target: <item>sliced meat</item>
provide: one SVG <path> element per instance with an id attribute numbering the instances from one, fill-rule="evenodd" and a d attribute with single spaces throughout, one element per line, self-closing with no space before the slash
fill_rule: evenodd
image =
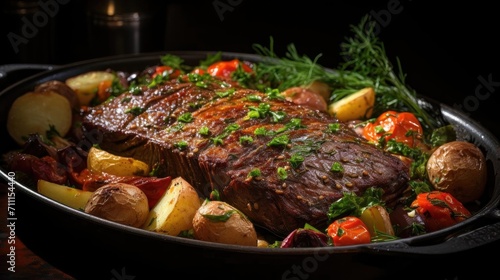
<path id="1" fill-rule="evenodd" d="M 118 155 L 131 156 L 155 166 L 162 176 L 181 176 L 192 184 L 206 198 L 215 190 L 219 192 L 221 199 L 236 207 L 249 217 L 254 223 L 280 236 L 284 236 L 308 223 L 314 226 L 322 226 L 327 220 L 327 212 L 331 203 L 342 197 L 344 192 L 354 192 L 361 195 L 369 187 L 381 187 L 384 191 L 384 201 L 391 202 L 404 190 L 409 179 L 409 170 L 401 160 L 379 149 L 363 140 L 346 124 L 339 122 L 325 113 L 307 108 L 254 90 L 237 88 L 215 80 L 211 83 L 202 84 L 171 82 L 153 89 L 144 88 L 143 94 L 125 93 L 111 101 L 89 109 L 84 117 L 83 126 L 87 134 L 92 134 L 102 148 Z"/>

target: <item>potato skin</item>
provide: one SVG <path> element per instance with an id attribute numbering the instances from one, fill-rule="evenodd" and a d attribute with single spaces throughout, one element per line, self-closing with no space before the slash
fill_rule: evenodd
<path id="1" fill-rule="evenodd" d="M 482 195 L 485 188 L 487 177 L 487 170 L 486 161 L 484 155 L 478 147 L 471 143 L 463 141 L 452 141 L 439 146 L 430 156 L 426 166 L 429 179 L 435 189 L 449 193 L 461 202 L 466 203 L 479 199 Z"/>
<path id="2" fill-rule="evenodd" d="M 134 185 L 122 183 L 110 183 L 99 188 L 92 194 L 84 209 L 86 213 L 105 219 L 126 225 L 138 228 L 142 226 L 148 216 L 149 212 L 148 200 L 143 191 Z"/>
<path id="3" fill-rule="evenodd" d="M 234 207 L 222 201 L 212 201 L 206 200 L 198 210 L 193 219 L 194 236 L 196 239 L 219 243 L 249 246 L 257 246 L 258 242 L 257 234 L 253 225 L 250 220 Z M 222 219 L 222 217 L 226 217 L 229 216 L 227 220 Z"/>

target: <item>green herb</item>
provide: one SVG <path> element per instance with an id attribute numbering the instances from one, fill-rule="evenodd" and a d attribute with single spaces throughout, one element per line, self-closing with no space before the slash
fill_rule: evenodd
<path id="1" fill-rule="evenodd" d="M 241 144 L 252 143 L 253 143 L 253 138 L 251 136 L 243 135 L 245 136 L 240 136 L 239 141 Z"/>
<path id="2" fill-rule="evenodd" d="M 344 169 L 341 163 L 339 162 L 334 162 L 331 167 L 330 170 L 334 172 L 338 172 L 341 173 L 345 170 Z"/>
<path id="3" fill-rule="evenodd" d="M 261 176 L 261 172 L 260 169 L 256 168 L 255 168 L 251 170 L 247 176 L 248 177 L 257 177 Z"/>
<path id="4" fill-rule="evenodd" d="M 227 97 L 234 94 L 235 90 L 236 89 L 232 88 L 230 89 L 229 89 L 225 91 L 219 91 L 215 92 L 216 95 L 221 98 Z"/>
<path id="5" fill-rule="evenodd" d="M 286 169 L 283 167 L 278 167 L 277 172 L 277 174 L 280 180 L 285 180 L 288 176 Z"/>
<path id="6" fill-rule="evenodd" d="M 230 210 L 225 212 L 221 215 L 215 215 L 203 214 L 202 216 L 212 221 L 217 222 L 226 222 L 233 214 L 238 213 L 236 210 Z"/>
<path id="7" fill-rule="evenodd" d="M 206 136 L 210 134 L 209 128 L 206 126 L 204 126 L 200 128 L 198 132 L 201 136 L 202 135 Z"/>
<path id="8" fill-rule="evenodd" d="M 252 102 L 260 102 L 262 99 L 262 97 L 258 95 L 248 95 L 247 94 L 246 99 Z"/>
<path id="9" fill-rule="evenodd" d="M 254 130 L 254 135 L 261 136 L 270 136 L 275 134 L 275 132 L 267 129 L 268 128 L 263 127 L 259 127 Z"/>
<path id="10" fill-rule="evenodd" d="M 328 211 L 327 216 L 330 221 L 334 220 L 342 216 L 349 215 L 360 216 L 364 209 L 371 206 L 378 205 L 384 206 L 382 199 L 383 190 L 380 188 L 371 187 L 364 192 L 362 196 L 359 196 L 354 193 L 350 192 L 344 192 L 343 197 L 332 203 L 329 207 Z"/>
<path id="11" fill-rule="evenodd" d="M 328 125 L 328 130 L 333 133 L 335 133 L 339 131 L 340 129 L 340 124 L 338 123 L 331 123 L 329 124 Z"/>
<path id="12" fill-rule="evenodd" d="M 267 146 L 273 147 L 278 146 L 285 146 L 289 143 L 289 139 L 288 135 L 284 134 L 282 135 L 277 136 L 272 139 L 267 144 Z"/>
<path id="13" fill-rule="evenodd" d="M 129 113 L 135 115 L 133 116 L 137 116 L 141 114 L 145 111 L 143 108 L 139 107 L 136 106 L 136 107 L 131 108 L 125 111 L 125 113 Z"/>
<path id="14" fill-rule="evenodd" d="M 298 154 L 292 154 L 291 158 L 289 160 L 290 163 L 293 168 L 295 168 L 299 167 L 302 162 L 304 161 L 304 157 L 302 155 Z"/>
<path id="15" fill-rule="evenodd" d="M 180 141 L 174 144 L 174 146 L 178 148 L 180 150 L 186 149 L 188 147 L 188 143 L 186 141 L 182 140 L 183 141 Z"/>
<path id="16" fill-rule="evenodd" d="M 193 121 L 193 118 L 191 113 L 187 112 L 188 113 L 185 113 L 179 116 L 178 121 L 185 123 L 189 123 Z"/>
<path id="17" fill-rule="evenodd" d="M 209 66 L 221 60 L 222 60 L 222 52 L 218 52 L 214 54 L 207 54 L 206 59 L 201 61 L 200 62 L 199 64 L 200 68 L 205 69 Z"/>
<path id="18" fill-rule="evenodd" d="M 163 65 L 168 66 L 169 66 L 174 69 L 181 69 L 186 66 L 184 66 L 184 60 L 180 57 L 175 55 L 169 54 L 163 55 L 160 59 Z"/>

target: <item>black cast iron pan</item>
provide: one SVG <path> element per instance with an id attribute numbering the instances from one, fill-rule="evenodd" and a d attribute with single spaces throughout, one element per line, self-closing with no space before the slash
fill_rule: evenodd
<path id="1" fill-rule="evenodd" d="M 467 116 L 441 103 L 438 108 L 446 121 L 457 127 L 459 138 L 475 143 L 486 155 L 489 174 L 486 193 L 482 199 L 480 208 L 474 216 L 459 224 L 439 231 L 416 237 L 366 245 L 339 247 L 280 249 L 245 247 L 212 243 L 159 234 L 125 226 L 98 218 L 70 208 L 46 198 L 16 180 L 15 173 L 1 169 L 0 176 L 15 187 L 16 234 L 28 247 L 58 267 L 80 279 L 147 279 L 151 277 L 174 278 L 175 272 L 185 276 L 203 277 L 211 275 L 223 279 L 251 278 L 276 279 L 324 279 L 342 277 L 361 279 L 398 278 L 413 279 L 415 274 L 408 272 L 414 269 L 415 262 L 440 261 L 443 257 L 454 261 L 458 265 L 427 275 L 427 279 L 442 279 L 456 276 L 464 272 L 460 262 L 472 252 L 500 241 L 500 211 L 498 207 L 500 199 L 500 146 L 498 140 L 488 131 Z M 0 155 L 17 147 L 8 134 L 5 125 L 9 108 L 16 97 L 33 89 L 37 84 L 52 80 L 62 80 L 92 70 L 112 69 L 133 72 L 158 64 L 163 53 L 144 54 L 108 57 L 85 61 L 62 66 L 39 65 L 45 71 L 19 81 L 0 92 L 0 142 Z M 187 64 L 196 65 L 211 52 L 168 52 L 183 58 Z M 261 59 L 257 55 L 236 53 L 223 53 L 223 59 L 238 58 L 253 61 Z M 0 67 L 4 75 L 8 75 L 9 65 Z"/>

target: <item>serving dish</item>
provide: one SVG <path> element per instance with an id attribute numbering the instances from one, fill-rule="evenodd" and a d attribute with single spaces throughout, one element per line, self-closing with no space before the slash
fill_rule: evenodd
<path id="1" fill-rule="evenodd" d="M 500 212 L 498 208 L 500 197 L 500 152 L 498 139 L 471 118 L 441 103 L 438 108 L 446 121 L 455 126 L 459 138 L 473 143 L 485 153 L 488 166 L 488 176 L 487 189 L 482 199 L 480 208 L 471 218 L 452 227 L 415 237 L 380 243 L 340 247 L 304 248 L 283 249 L 275 248 L 258 248 L 219 244 L 165 235 L 125 226 L 89 215 L 56 202 L 43 196 L 18 181 L 14 172 L 1 169 L 0 174 L 15 190 L 16 235 L 30 248 L 78 279 L 109 279 L 120 276 L 140 276 L 145 277 L 180 271 L 190 276 L 205 276 L 211 273 L 217 273 L 218 278 L 229 278 L 264 277 L 268 279 L 308 279 L 335 275 L 337 277 L 371 278 L 390 277 L 412 266 L 412 262 L 417 258 L 438 259 L 443 256 L 464 254 L 479 247 L 483 247 L 500 239 Z M 159 58 L 166 53 L 146 53 L 142 54 L 99 58 L 56 67 L 24 79 L 3 90 L 0 94 L 1 154 L 18 147 L 9 135 L 5 125 L 8 111 L 15 98 L 31 90 L 38 84 L 52 80 L 62 80 L 93 70 L 112 69 L 126 71 L 134 71 L 158 64 Z M 195 52 L 167 52 L 182 57 L 186 64 L 195 65 L 212 52 Z M 221 55 L 223 59 L 238 58 L 257 62 L 261 57 L 251 54 L 225 52 Z M 442 270 L 440 276 L 451 276 L 456 270 Z"/>

